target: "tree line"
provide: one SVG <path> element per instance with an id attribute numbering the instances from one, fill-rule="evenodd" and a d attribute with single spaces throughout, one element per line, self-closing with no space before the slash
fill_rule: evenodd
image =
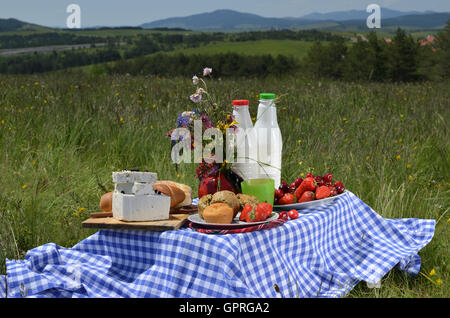
<path id="1" fill-rule="evenodd" d="M 450 20 L 443 32 L 438 33 L 434 42 L 423 45 L 399 28 L 393 38 L 388 40 L 377 37 L 375 32 L 370 32 L 366 39 L 358 38 L 357 42 L 350 46 L 340 39 L 334 40 L 327 44 L 316 42 L 312 46 L 303 62 L 303 66 L 312 76 L 353 81 L 398 81 L 434 80 L 445 78 L 450 78 L 449 66 L 450 56 Z"/>
<path id="2" fill-rule="evenodd" d="M 400 28 L 390 42 L 373 32 L 351 44 L 343 38 L 326 32 L 312 30 L 304 31 L 283 31 L 244 32 L 236 34 L 214 33 L 163 33 L 139 34 L 127 39 L 129 44 L 125 48 L 111 44 L 104 48 L 55 52 L 48 54 L 39 54 L 23 55 L 0 59 L 0 73 L 24 74 L 51 71 L 77 66 L 97 64 L 93 69 L 96 73 L 145 74 L 164 76 L 189 75 L 205 65 L 210 65 L 214 67 L 216 75 L 221 77 L 244 76 L 280 76 L 286 74 L 354 81 L 401 81 L 436 80 L 450 77 L 450 20 L 443 31 L 439 32 L 434 42 L 424 46 Z M 235 53 L 217 54 L 163 54 L 176 48 L 197 46 L 217 41 L 224 41 L 226 36 L 229 41 L 272 39 L 299 39 L 315 41 L 305 58 L 300 60 L 294 57 L 281 55 L 275 56 L 267 55 L 250 56 Z M 112 62 L 107 64 L 101 62 Z"/>

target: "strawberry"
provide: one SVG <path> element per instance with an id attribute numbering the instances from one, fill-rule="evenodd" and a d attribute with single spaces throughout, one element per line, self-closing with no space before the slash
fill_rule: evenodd
<path id="1" fill-rule="evenodd" d="M 262 202 L 257 205 L 256 210 L 261 210 L 266 215 L 266 219 L 267 218 L 272 214 L 273 208 L 271 204 L 270 203 Z"/>
<path id="2" fill-rule="evenodd" d="M 280 205 L 291 204 L 296 202 L 296 197 L 291 193 L 287 193 L 281 198 L 280 198 L 278 202 Z"/>
<path id="3" fill-rule="evenodd" d="M 298 188 L 295 190 L 294 194 L 297 198 L 301 198 L 302 194 L 306 191 L 315 191 L 317 184 L 314 178 L 312 177 L 308 177 L 306 178 L 305 178 Z"/>
<path id="4" fill-rule="evenodd" d="M 334 196 L 338 194 L 337 189 L 333 186 L 334 187 L 330 187 L 330 196 Z"/>
<path id="5" fill-rule="evenodd" d="M 331 194 L 330 188 L 327 186 L 321 186 L 317 188 L 315 192 L 316 199 L 318 199 L 318 200 L 326 198 L 330 196 Z"/>
<path id="6" fill-rule="evenodd" d="M 248 203 L 244 206 L 244 207 L 240 214 L 239 219 L 240 221 L 247 222 L 247 220 L 249 212 L 253 210 L 254 208 L 253 206 Z"/>
<path id="7" fill-rule="evenodd" d="M 302 195 L 298 201 L 298 203 L 313 201 L 315 199 L 315 195 L 313 191 L 304 191 Z"/>
<path id="8" fill-rule="evenodd" d="M 246 221 L 249 222 L 259 222 L 263 221 L 267 219 L 267 210 L 260 205 L 259 205 L 255 208 L 252 207 L 252 208 L 248 213 L 246 216 Z"/>

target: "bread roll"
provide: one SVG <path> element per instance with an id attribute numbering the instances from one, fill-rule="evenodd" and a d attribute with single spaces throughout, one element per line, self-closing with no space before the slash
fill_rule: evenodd
<path id="1" fill-rule="evenodd" d="M 103 194 L 100 200 L 100 208 L 105 212 L 111 212 L 112 210 L 112 198 L 113 194 L 112 192 L 108 192 L 108 193 Z"/>
<path id="2" fill-rule="evenodd" d="M 171 208 L 175 207 L 177 205 L 185 200 L 185 192 L 178 187 L 170 183 L 162 181 L 157 181 L 154 185 L 154 191 L 158 191 L 171 198 L 170 207 Z"/>
<path id="3" fill-rule="evenodd" d="M 233 209 L 234 215 L 233 217 L 237 215 L 237 214 L 240 210 L 241 206 L 239 201 L 235 194 L 231 191 L 227 190 L 221 190 L 223 191 L 216 192 L 212 197 L 211 204 L 216 203 L 222 202 L 227 204 Z"/>
<path id="4" fill-rule="evenodd" d="M 205 222 L 209 223 L 218 224 L 230 224 L 232 221 L 234 216 L 234 212 L 233 210 L 228 204 L 224 203 L 215 203 L 206 207 L 203 212 L 203 217 L 205 221 Z"/>
<path id="5" fill-rule="evenodd" d="M 206 207 L 210 205 L 212 199 L 212 195 L 210 194 L 206 194 L 208 195 L 205 195 L 199 200 L 197 205 L 198 207 L 198 213 L 201 218 L 203 218 L 203 212 Z"/>

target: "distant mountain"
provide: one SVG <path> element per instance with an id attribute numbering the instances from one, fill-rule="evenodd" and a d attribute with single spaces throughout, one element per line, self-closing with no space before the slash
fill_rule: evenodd
<path id="1" fill-rule="evenodd" d="M 350 10 L 346 11 L 340 11 L 325 13 L 313 13 L 305 15 L 300 18 L 311 20 L 320 21 L 325 21 L 329 20 L 334 21 L 362 20 L 366 20 L 370 14 L 364 10 Z M 409 15 L 436 13 L 432 11 L 419 12 L 417 11 L 412 11 L 404 12 L 390 9 L 386 8 L 381 8 L 381 13 L 382 19 L 386 19 Z"/>
<path id="2" fill-rule="evenodd" d="M 344 12 L 318 13 L 311 14 L 298 18 L 277 18 L 263 17 L 255 14 L 245 13 L 229 10 L 218 10 L 211 12 L 192 15 L 190 16 L 169 18 L 155 21 L 141 25 L 141 27 L 146 29 L 157 28 L 180 28 L 194 30 L 215 31 L 231 31 L 254 30 L 281 29 L 287 28 L 298 29 L 353 29 L 360 29 L 365 27 L 366 19 L 371 14 L 365 11 L 352 10 Z M 437 13 L 429 11 L 422 13 L 413 11 L 403 12 L 382 8 L 381 15 L 381 24 L 385 26 L 404 26 L 420 28 L 439 28 L 445 25 L 446 21 L 450 19 L 450 13 Z"/>
<path id="3" fill-rule="evenodd" d="M 306 19 L 286 18 L 267 18 L 255 14 L 243 13 L 231 10 L 217 10 L 213 12 L 197 14 L 185 17 L 177 17 L 160 20 L 155 21 L 141 25 L 142 28 L 158 28 L 162 27 L 171 28 L 179 28 L 195 30 L 231 30 L 254 29 L 286 28 L 295 25 L 314 23 L 315 21 Z"/>
<path id="4" fill-rule="evenodd" d="M 0 18 L 0 32 L 11 31 L 38 31 L 40 30 L 51 29 L 49 28 L 38 25 L 25 22 L 12 18 L 4 19 Z"/>

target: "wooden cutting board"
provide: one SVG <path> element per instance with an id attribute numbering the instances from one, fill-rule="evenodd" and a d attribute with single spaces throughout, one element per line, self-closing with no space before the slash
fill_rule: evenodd
<path id="1" fill-rule="evenodd" d="M 157 231 L 159 232 L 179 229 L 186 221 L 190 214 L 171 214 L 169 219 L 165 220 L 150 221 L 144 222 L 126 222 L 118 220 L 112 217 L 92 217 L 82 222 L 82 227 L 85 228 L 113 229 L 124 230 L 140 230 Z"/>

